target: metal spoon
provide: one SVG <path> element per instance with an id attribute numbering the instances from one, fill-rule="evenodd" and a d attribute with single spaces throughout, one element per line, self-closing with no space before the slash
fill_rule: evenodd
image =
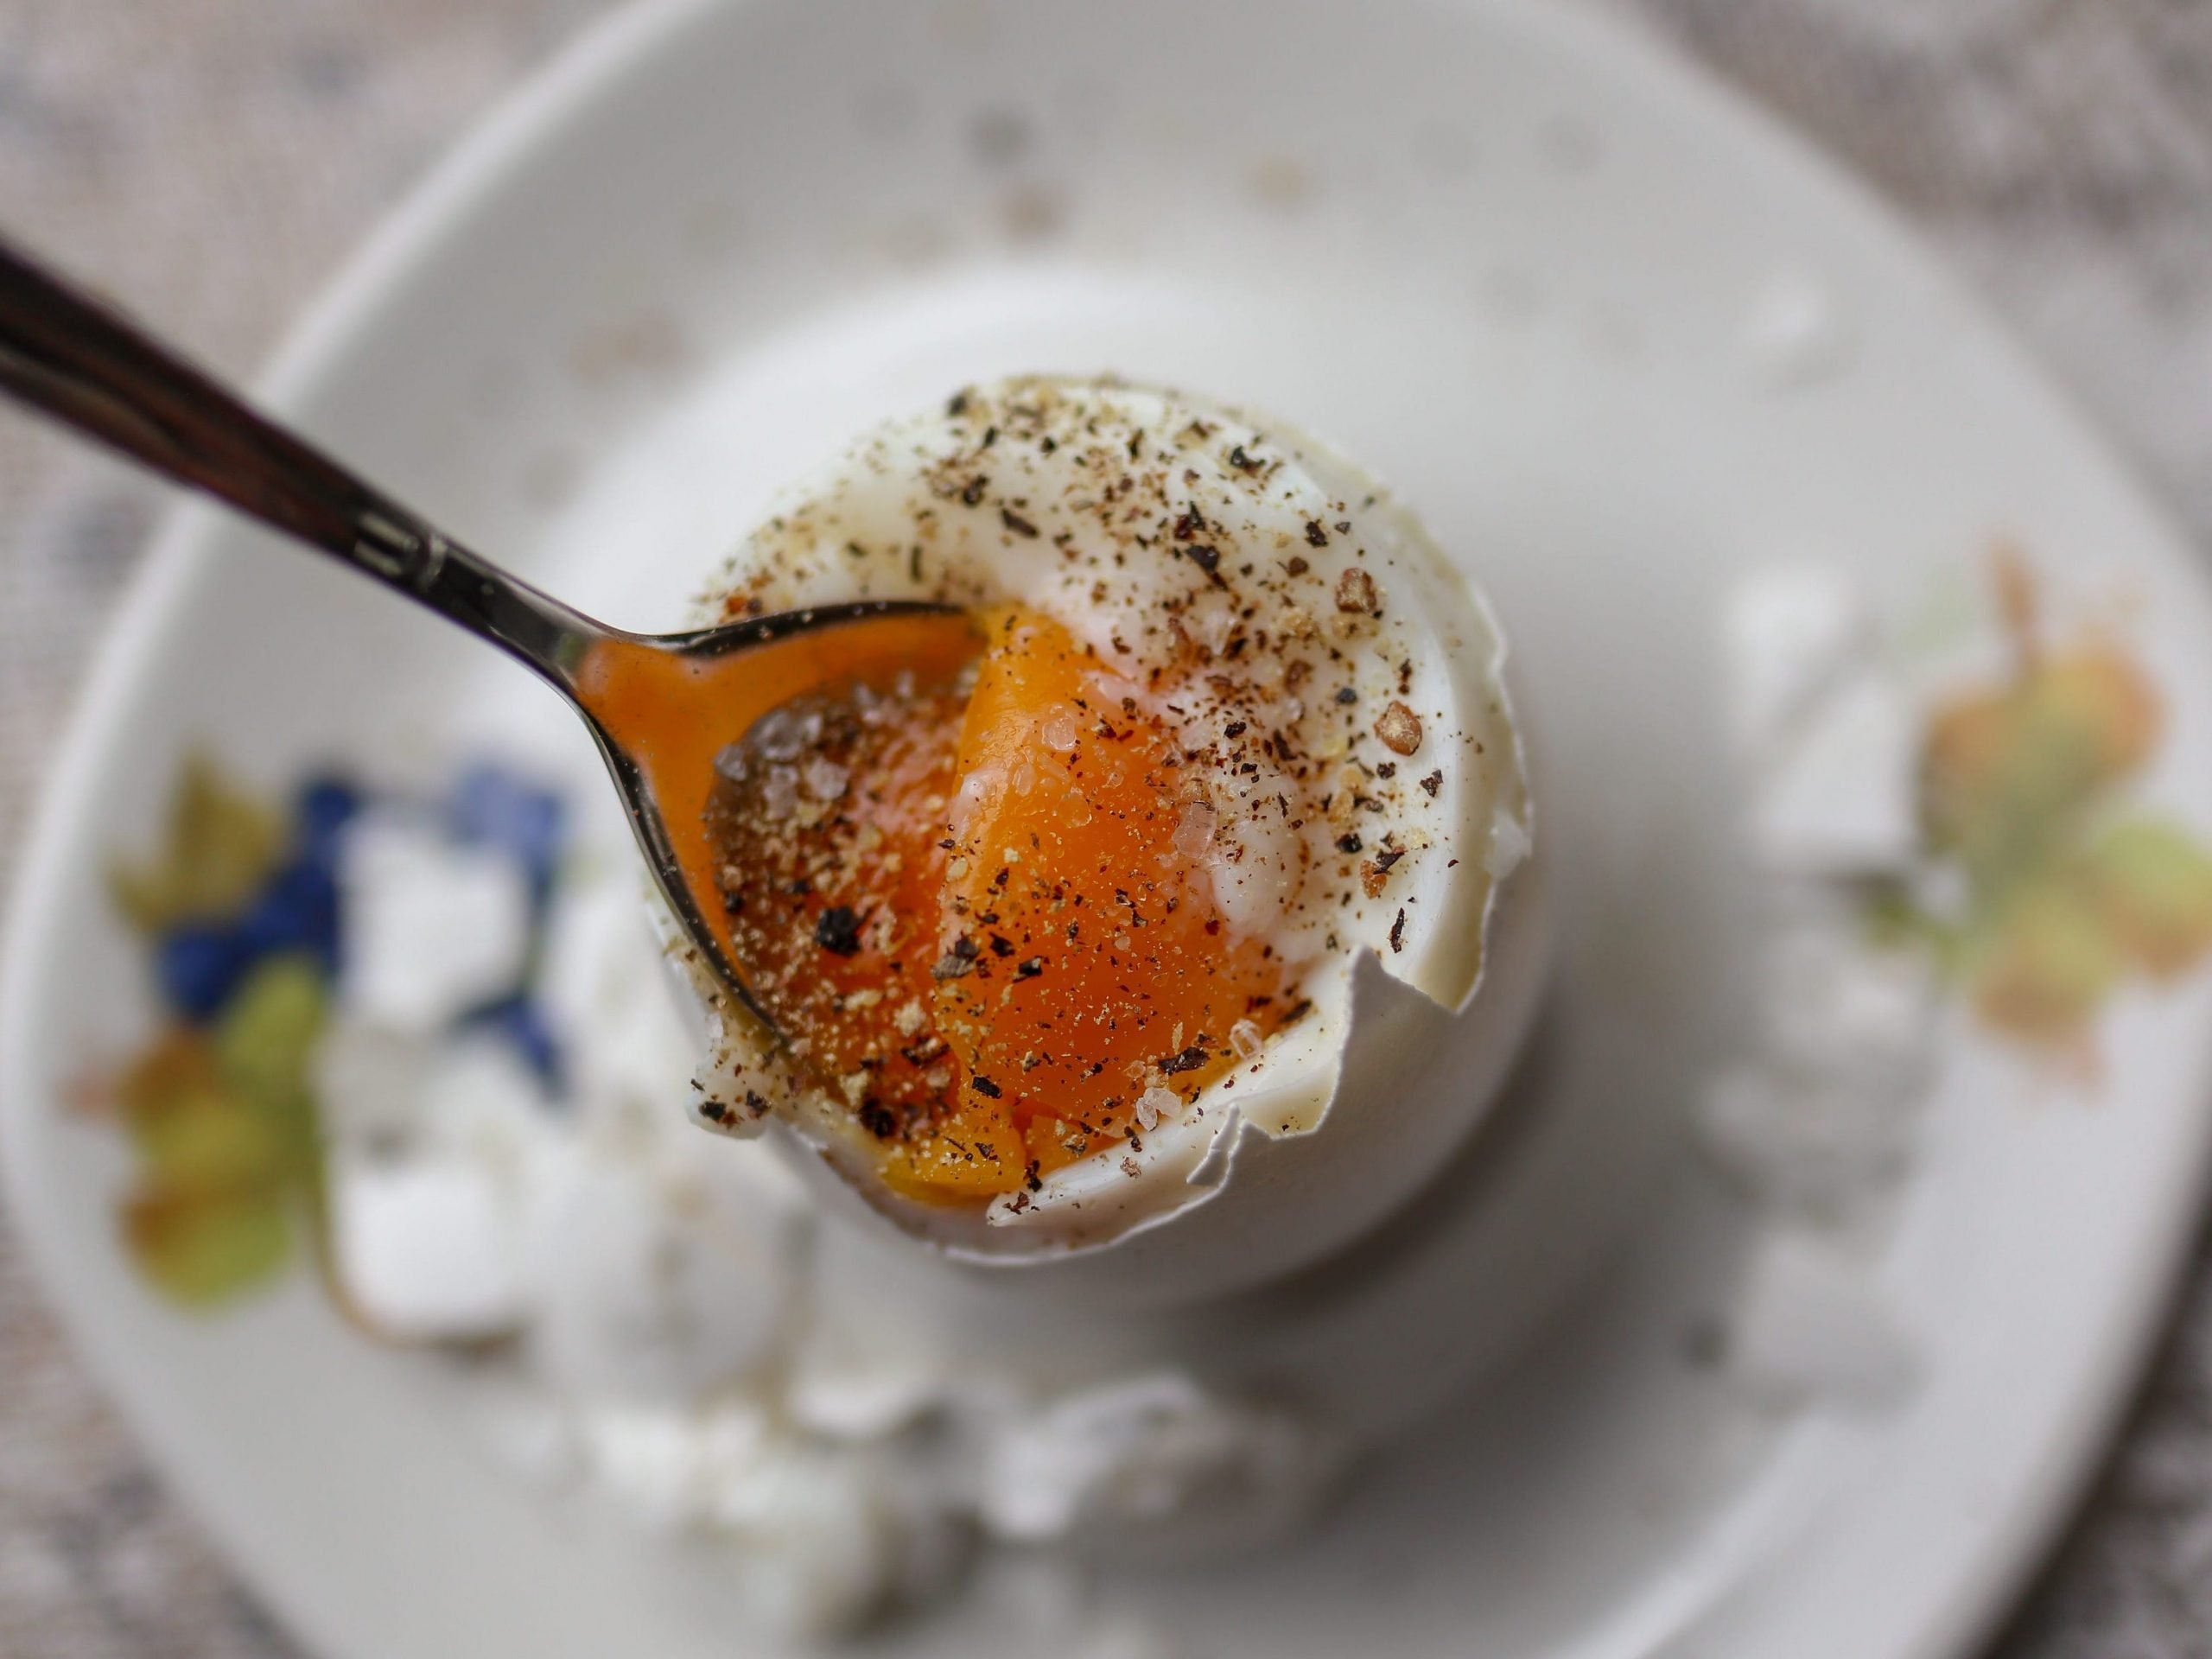
<path id="1" fill-rule="evenodd" d="M 304 442 L 261 416 L 119 316 L 0 242 L 0 389 L 179 483 L 200 490 L 424 605 L 528 664 L 566 698 L 588 725 L 627 809 L 638 841 L 667 905 L 711 969 L 773 1031 L 707 917 L 721 909 L 711 880 L 716 862 L 696 811 L 666 811 L 670 795 L 705 798 L 713 750 L 667 753 L 635 741 L 642 697 L 720 743 L 741 735 L 744 703 L 759 708 L 769 664 L 755 658 L 760 672 L 734 678 L 728 671 L 737 654 L 780 650 L 787 671 L 834 662 L 825 631 L 878 627 L 920 639 L 929 628 L 966 628 L 951 607 L 918 601 L 868 601 L 774 613 L 693 632 L 645 636 L 611 628 L 544 594 L 464 548 Z M 701 701 L 698 709 L 666 708 L 668 698 Z M 607 694 L 618 677 L 627 688 L 621 700 Z"/>

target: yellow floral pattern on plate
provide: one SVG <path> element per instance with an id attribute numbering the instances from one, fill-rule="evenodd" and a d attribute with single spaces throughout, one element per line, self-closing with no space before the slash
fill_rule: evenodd
<path id="1" fill-rule="evenodd" d="M 1917 806 L 1926 852 L 1939 870 L 1956 873 L 1960 893 L 1942 912 L 1899 892 L 1886 895 L 1877 913 L 1887 924 L 1931 940 L 1988 1028 L 2060 1057 L 2094 1063 L 2095 1020 L 2113 995 L 2132 978 L 2172 981 L 2212 952 L 2212 853 L 2183 825 L 2129 806 L 2125 793 L 2156 753 L 2166 722 L 2163 699 L 2139 661 L 2118 639 L 2090 633 L 2058 643 L 2048 639 L 2033 573 L 2015 553 L 1999 552 L 1994 582 L 2011 661 L 2008 673 L 1941 699 L 1927 717 L 1917 756 Z"/>

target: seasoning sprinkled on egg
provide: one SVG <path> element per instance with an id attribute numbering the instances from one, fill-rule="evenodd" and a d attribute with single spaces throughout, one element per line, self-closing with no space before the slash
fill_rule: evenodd
<path id="1" fill-rule="evenodd" d="M 1480 600 L 1384 492 L 1323 447 L 1197 399 L 1109 383 L 1023 379 L 963 389 L 928 413 L 885 426 L 780 505 L 715 582 L 705 609 L 724 616 L 850 599 L 928 597 L 969 613 L 967 646 L 928 663 L 852 661 L 727 738 L 710 809 L 729 956 L 770 1030 L 746 1086 L 840 1167 L 925 1211 L 974 1212 L 990 1226 L 1087 1239 L 1211 1196 L 1199 1176 L 1211 1138 L 1246 1118 L 1270 1135 L 1309 1133 L 1327 1112 L 1350 1025 L 1350 964 L 1366 955 L 1428 1002 L 1455 1010 L 1474 992 L 1494 893 L 1481 857 L 1495 814 L 1527 817 L 1519 752 Z"/>

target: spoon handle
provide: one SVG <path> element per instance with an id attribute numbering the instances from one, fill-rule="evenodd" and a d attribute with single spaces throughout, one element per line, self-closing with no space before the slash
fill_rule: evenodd
<path id="1" fill-rule="evenodd" d="M 0 388 L 181 484 L 211 494 L 277 531 L 309 543 L 499 645 L 573 696 L 575 671 L 588 647 L 610 632 L 470 552 L 305 442 L 268 420 L 120 316 L 0 242 Z"/>

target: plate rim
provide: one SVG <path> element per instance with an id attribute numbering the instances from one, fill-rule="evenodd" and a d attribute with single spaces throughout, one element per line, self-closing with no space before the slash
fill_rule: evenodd
<path id="1" fill-rule="evenodd" d="M 94 650 L 37 796 L 0 920 L 0 1187 L 40 1295 L 134 1441 L 243 1580 L 313 1651 L 353 1651 L 283 1574 L 266 1573 L 215 1467 L 170 1421 L 158 1385 L 147 1385 L 83 1294 L 79 1273 L 54 1242 L 54 1194 L 35 1179 L 26 1139 L 54 1104 L 25 1074 L 21 1039 L 37 999 L 37 966 L 55 931 L 57 874 L 73 861 L 69 826 L 83 817 L 156 639 L 214 562 L 225 519 L 219 508 L 189 499 L 168 507 Z M 678 37 L 721 14 L 757 9 L 762 0 L 632 0 L 582 28 L 493 102 L 385 212 L 309 301 L 252 385 L 258 404 L 294 414 L 337 377 L 417 266 L 470 220 L 543 143 L 627 79 L 656 64 Z M 2197 1109 L 2186 1167 L 2173 1173 L 2171 1204 L 2145 1228 L 2111 1322 L 2117 1335 L 2088 1360 L 2063 1410 L 2064 1422 L 2024 1477 L 2033 1497 L 2001 1515 L 1961 1555 L 1948 1592 L 1931 1601 L 1911 1659 L 1956 1659 L 1999 1635 L 2071 1528 L 2142 1389 L 2193 1265 L 2199 1217 L 2212 1187 L 2212 1101 Z M 2187 552 L 2194 543 L 2167 500 L 2013 327 L 1898 207 L 1778 111 L 1675 45 L 1643 17 L 1529 0 L 1424 0 L 1454 10 L 1484 14 L 1570 56 L 1596 55 L 1668 98 L 1687 98 L 1825 181 L 1830 197 L 1986 334 L 2075 446 L 2097 459 L 2164 539 Z"/>

